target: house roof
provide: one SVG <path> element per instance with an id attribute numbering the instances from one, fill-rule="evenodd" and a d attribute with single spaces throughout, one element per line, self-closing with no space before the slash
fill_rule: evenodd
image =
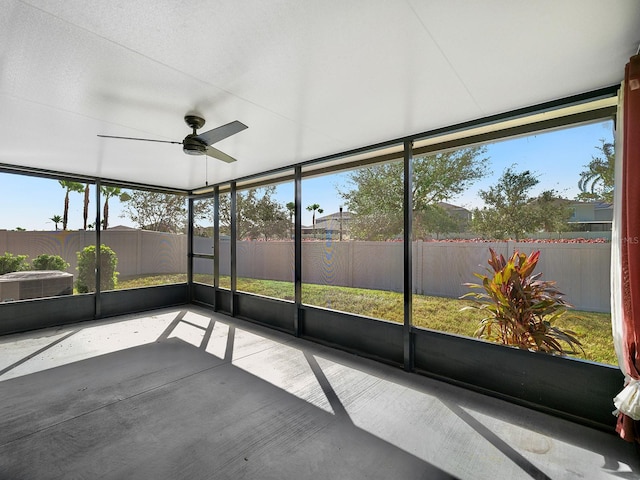
<path id="1" fill-rule="evenodd" d="M 331 219 L 339 220 L 341 217 L 344 221 L 344 219 L 348 219 L 351 217 L 351 213 L 345 210 L 342 211 L 344 212 L 337 212 L 321 216 L 316 217 L 316 222 L 326 221 L 333 220 Z"/>
<path id="2" fill-rule="evenodd" d="M 571 205 L 574 206 L 593 206 L 594 209 L 613 209 L 613 205 L 612 203 L 597 201 L 571 201 Z"/>
<path id="3" fill-rule="evenodd" d="M 198 2 L 192 0 L 85 3 L 65 0 L 5 0 L 0 15 L 0 164 L 178 189 L 190 189 L 235 179 L 353 149 L 615 85 L 621 81 L 626 60 L 637 51 L 640 28 L 640 3 L 635 0 L 541 0 L 536 2 L 391 0 L 372 2 L 225 0 Z M 100 134 L 180 141 L 189 131 L 182 116 L 195 109 L 207 119 L 203 131 L 238 119 L 250 127 L 215 146 L 239 160 L 231 165 L 201 156 L 186 156 L 178 145 L 98 138 Z"/>
<path id="4" fill-rule="evenodd" d="M 459 211 L 470 212 L 467 208 L 445 202 L 438 202 L 439 206 L 446 210 L 455 211 Z"/>

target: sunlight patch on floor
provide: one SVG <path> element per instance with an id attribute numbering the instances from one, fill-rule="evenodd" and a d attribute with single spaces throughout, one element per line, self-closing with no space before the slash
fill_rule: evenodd
<path id="1" fill-rule="evenodd" d="M 138 317 L 94 326 L 73 325 L 55 330 L 55 334 L 51 335 L 52 330 L 42 332 L 43 337 L 33 338 L 35 332 L 13 335 L 0 342 L 0 356 L 2 363 L 1 371 L 15 365 L 0 376 L 0 381 L 5 380 L 98 356 L 154 342 L 162 333 L 176 316 L 177 312 Z M 66 339 L 56 342 L 67 335 Z"/>
<path id="2" fill-rule="evenodd" d="M 578 445 L 565 442 L 559 439 L 555 433 L 547 435 L 527 426 L 525 421 L 522 425 L 506 422 L 499 418 L 466 408 L 462 408 L 466 413 L 498 437 L 503 442 L 503 448 L 512 449 L 533 464 L 544 464 L 545 472 L 550 478 L 624 478 L 632 474 L 632 469 L 627 465 L 606 456 L 598 457 Z M 584 459 L 579 463 L 565 461 L 569 458 L 577 458 Z"/>
<path id="3" fill-rule="evenodd" d="M 333 414 L 335 413 L 319 382 L 302 351 L 283 344 L 266 339 L 261 339 L 262 348 L 269 344 L 269 348 L 263 349 L 250 355 L 245 355 L 233 361 L 233 365 L 325 411 Z M 239 335 L 244 336 L 243 331 Z"/>
<path id="4" fill-rule="evenodd" d="M 174 329 L 168 338 L 178 338 L 196 347 L 200 347 L 205 334 L 205 330 L 183 322 L 180 322 Z"/>
<path id="5" fill-rule="evenodd" d="M 321 357 L 316 357 L 330 384 L 354 425 L 375 436 L 459 478 L 486 478 L 477 470 L 477 466 L 492 458 L 501 463 L 506 479 L 530 478 L 517 465 L 502 461 L 504 456 L 471 427 L 453 413 L 444 400 L 437 397 L 332 361 Z"/>
<path id="6" fill-rule="evenodd" d="M 57 341 L 70 332 L 59 332 L 49 331 L 46 333 L 42 332 L 41 336 L 33 337 L 26 337 L 13 335 L 4 339 L 0 340 L 0 370 L 6 369 L 15 363 Z M 0 379 L 5 379 L 3 374 Z"/>
<path id="7" fill-rule="evenodd" d="M 183 316 L 182 320 L 196 325 L 204 329 L 208 327 L 211 319 L 210 316 L 200 314 L 190 311 L 189 311 Z"/>
<path id="8" fill-rule="evenodd" d="M 225 359 L 229 332 L 229 326 L 216 320 L 211 337 L 206 347 L 206 352 L 221 359 Z"/>

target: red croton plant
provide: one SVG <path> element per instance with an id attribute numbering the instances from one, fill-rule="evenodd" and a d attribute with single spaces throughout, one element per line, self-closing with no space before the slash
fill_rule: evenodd
<path id="1" fill-rule="evenodd" d="M 466 283 L 469 288 L 484 290 L 480 292 L 472 292 L 461 297 L 471 299 L 474 304 L 464 308 L 484 311 L 486 315 L 481 321 L 475 336 L 492 341 L 524 349 L 564 355 L 568 353 L 573 354 L 584 353 L 580 342 L 572 331 L 561 329 L 553 325 L 571 306 L 561 298 L 563 294 L 555 287 L 555 282 L 541 280 L 541 273 L 533 274 L 540 256 L 540 251 L 536 251 L 527 256 L 517 251 L 507 260 L 490 248 L 488 275 L 473 274 L 482 280 L 482 284 Z"/>

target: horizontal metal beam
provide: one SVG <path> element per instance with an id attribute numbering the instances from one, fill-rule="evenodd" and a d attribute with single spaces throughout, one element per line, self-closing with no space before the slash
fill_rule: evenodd
<path id="1" fill-rule="evenodd" d="M 358 166 L 386 161 L 383 157 L 376 156 L 354 163 L 348 161 L 348 157 L 366 153 L 395 146 L 400 146 L 407 142 L 436 137 L 484 126 L 491 125 L 515 119 L 604 99 L 616 97 L 619 89 L 619 83 L 607 87 L 559 99 L 472 120 L 448 126 L 417 133 L 378 143 L 289 165 L 234 179 L 235 182 L 245 188 L 250 188 L 244 184 L 253 180 L 257 183 L 261 182 L 261 177 L 270 176 L 268 184 L 277 183 L 291 177 L 291 169 L 297 166 L 306 167 L 344 158 L 345 159 L 344 168 L 354 168 Z M 313 175 L 326 172 L 325 168 L 319 165 L 318 169 L 314 169 Z M 341 167 L 332 166 L 327 169 L 330 171 L 339 171 Z M 229 180 L 216 185 L 222 186 L 229 185 Z M 397 159 L 402 161 L 402 150 L 397 157 Z M 601 118 L 610 115 L 606 112 Z M 443 146 L 436 149 L 443 150 Z M 282 178 L 277 174 L 282 173 Z"/>

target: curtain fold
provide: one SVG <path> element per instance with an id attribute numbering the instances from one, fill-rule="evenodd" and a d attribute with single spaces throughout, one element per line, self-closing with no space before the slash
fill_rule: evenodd
<path id="1" fill-rule="evenodd" d="M 625 387 L 614 399 L 618 418 L 616 430 L 622 438 L 628 441 L 640 443 L 640 178 L 640 55 L 631 58 L 625 69 L 625 78 L 621 90 L 621 106 L 619 110 L 616 132 L 616 184 L 615 203 L 616 209 L 612 239 L 612 330 L 620 367 L 625 376 Z"/>

